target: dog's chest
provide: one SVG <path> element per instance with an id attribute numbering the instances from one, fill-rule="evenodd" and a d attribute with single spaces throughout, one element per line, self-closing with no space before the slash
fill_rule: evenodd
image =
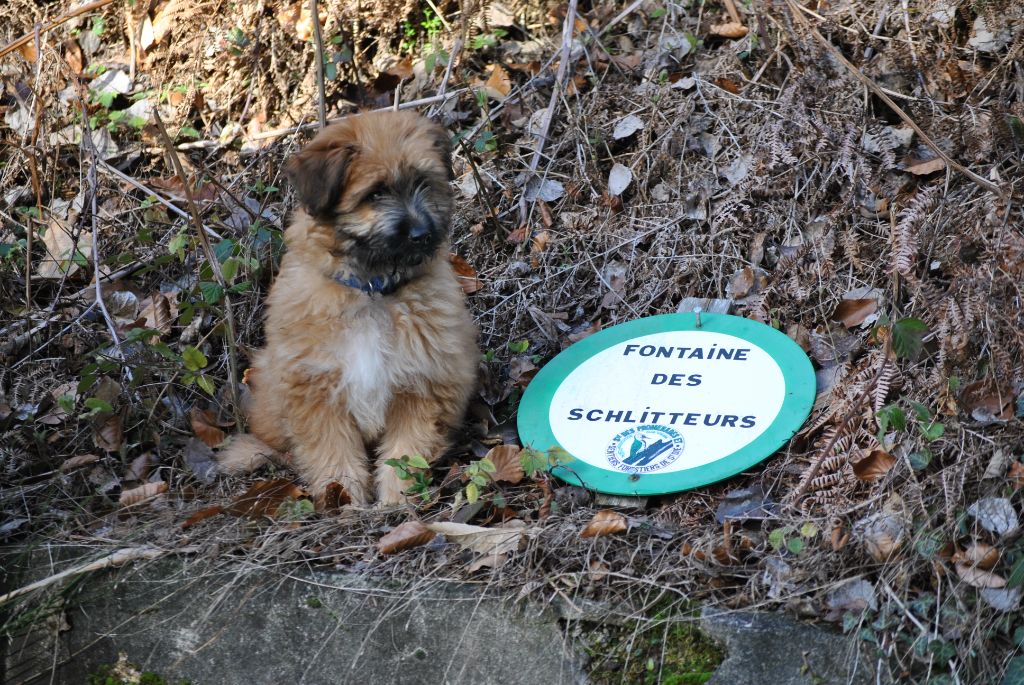
<path id="1" fill-rule="evenodd" d="M 337 345 L 337 352 L 342 370 L 340 391 L 342 391 L 348 408 L 364 436 L 372 438 L 380 434 L 384 427 L 389 406 L 396 392 L 415 383 L 408 375 L 408 351 L 403 349 L 391 315 L 384 308 L 368 307 L 349 321 Z"/>

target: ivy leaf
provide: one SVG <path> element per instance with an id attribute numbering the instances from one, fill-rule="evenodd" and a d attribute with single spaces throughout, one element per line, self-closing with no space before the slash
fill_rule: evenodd
<path id="1" fill-rule="evenodd" d="M 1024 586 L 1024 557 L 1023 557 L 1017 561 L 1017 562 L 1011 571 L 1007 581 L 1007 587 L 1014 588 Z"/>
<path id="2" fill-rule="evenodd" d="M 923 348 L 923 338 L 928 332 L 928 326 L 918 318 L 905 318 L 894 323 L 891 328 L 892 349 L 898 358 L 915 358 Z"/>
<path id="3" fill-rule="evenodd" d="M 193 346 L 186 346 L 182 352 L 182 356 L 184 363 L 186 369 L 194 372 L 206 367 L 209 362 L 203 353 Z"/>
<path id="4" fill-rule="evenodd" d="M 926 449 L 921 449 L 923 450 L 913 452 L 908 455 L 908 460 L 912 469 L 916 471 L 921 471 L 927 468 L 932 459 L 932 453 Z"/>
<path id="5" fill-rule="evenodd" d="M 906 415 L 902 409 L 895 405 L 887 405 L 878 411 L 876 415 L 880 435 L 884 435 L 888 430 L 890 426 L 897 431 L 902 431 L 906 429 L 907 425 Z"/>
<path id="6" fill-rule="evenodd" d="M 425 469 L 429 469 L 430 467 L 429 463 L 423 456 L 419 455 L 413 455 L 408 458 L 408 465 L 414 468 Z"/>
<path id="7" fill-rule="evenodd" d="M 547 454 L 531 448 L 525 448 L 519 455 L 521 465 L 526 476 L 532 478 L 536 475 L 545 471 L 548 466 Z"/>
<path id="8" fill-rule="evenodd" d="M 219 302 L 223 295 L 223 290 L 220 285 L 214 282 L 204 281 L 200 281 L 199 286 L 203 299 L 206 304 L 215 304 Z"/>
<path id="9" fill-rule="evenodd" d="M 937 421 L 926 426 L 924 423 L 919 424 L 922 435 L 927 441 L 934 441 L 940 438 L 944 433 L 944 424 Z"/>
<path id="10" fill-rule="evenodd" d="M 104 400 L 94 397 L 89 397 L 84 402 L 84 406 L 91 411 L 92 414 L 105 413 L 113 413 L 113 408 L 111 404 Z"/>
<path id="11" fill-rule="evenodd" d="M 215 395 L 215 387 L 212 381 L 208 377 L 204 375 L 199 375 L 196 379 L 197 384 L 205 391 L 210 395 L 213 396 Z"/>
<path id="12" fill-rule="evenodd" d="M 479 489 L 476 483 L 471 481 L 466 485 L 465 489 L 467 501 L 471 504 L 474 504 L 479 498 Z"/>

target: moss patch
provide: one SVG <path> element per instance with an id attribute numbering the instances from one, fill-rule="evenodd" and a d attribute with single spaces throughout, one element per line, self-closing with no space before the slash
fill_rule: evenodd
<path id="1" fill-rule="evenodd" d="M 683 616 L 657 618 L 653 620 L 629 622 L 620 626 L 592 624 L 581 633 L 581 640 L 590 660 L 589 674 L 591 681 L 597 685 L 617 683 L 634 683 L 640 685 L 700 685 L 708 681 L 725 656 L 719 645 Z"/>
<path id="2" fill-rule="evenodd" d="M 120 653 L 117 663 L 101 665 L 95 673 L 90 674 L 87 681 L 88 685 L 191 685 L 190 681 L 185 680 L 175 681 L 169 680 L 155 673 L 147 671 L 142 671 L 132 664 L 128 662 L 127 657 L 124 653 Z"/>

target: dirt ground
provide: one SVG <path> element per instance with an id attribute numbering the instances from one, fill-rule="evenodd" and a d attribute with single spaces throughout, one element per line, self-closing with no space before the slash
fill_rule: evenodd
<path id="1" fill-rule="evenodd" d="M 74 3 L 13 0 L 0 9 L 0 138 L 0 536 L 16 550 L 43 542 L 96 555 L 123 549 L 199 555 L 221 563 L 332 564 L 381 576 L 431 575 L 484 582 L 514 593 L 621 599 L 646 607 L 682 598 L 733 607 L 775 607 L 861 635 L 905 682 L 987 683 L 1024 670 L 1022 490 L 1024 486 L 1024 366 L 1022 164 L 1024 149 L 1024 6 L 1013 1 L 691 2 L 581 2 L 568 22 L 566 2 L 319 2 L 323 46 L 318 48 L 307 2 L 194 0 Z M 212 450 L 239 427 L 231 390 L 261 338 L 261 304 L 280 256 L 282 225 L 294 205 L 281 165 L 314 131 L 321 101 L 329 118 L 397 103 L 436 117 L 453 135 L 458 209 L 452 229 L 453 258 L 480 330 L 481 387 L 454 452 L 419 479 L 429 499 L 416 509 L 382 512 L 345 508 L 343 494 L 316 507 L 286 471 L 244 479 L 217 478 L 209 471 Z M 813 414 L 792 443 L 761 466 L 718 485 L 618 507 L 604 536 L 579 535 L 603 504 L 521 462 L 515 430 L 517 400 L 539 366 L 573 342 L 612 324 L 669 311 L 690 296 L 732 299 L 735 313 L 776 326 L 800 343 L 816 366 L 819 391 Z M 443 538 L 397 526 L 410 521 L 476 526 Z M 10 611 L 5 630 L 12 631 L 40 598 L 33 593 Z M 481 529 L 504 531 L 500 549 L 480 544 Z"/>

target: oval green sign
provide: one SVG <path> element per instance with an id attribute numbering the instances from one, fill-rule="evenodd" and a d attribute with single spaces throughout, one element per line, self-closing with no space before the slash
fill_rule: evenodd
<path id="1" fill-rule="evenodd" d="M 599 332 L 567 348 L 541 369 L 527 388 L 518 411 L 518 430 L 524 445 L 541 451 L 562 450 L 573 458 L 554 466 L 550 471 L 565 482 L 606 493 L 635 496 L 668 493 L 699 487 L 730 477 L 766 459 L 791 438 L 810 414 L 816 390 L 814 369 L 802 349 L 786 335 L 759 322 L 731 315 L 682 313 L 655 316 L 617 325 Z"/>

